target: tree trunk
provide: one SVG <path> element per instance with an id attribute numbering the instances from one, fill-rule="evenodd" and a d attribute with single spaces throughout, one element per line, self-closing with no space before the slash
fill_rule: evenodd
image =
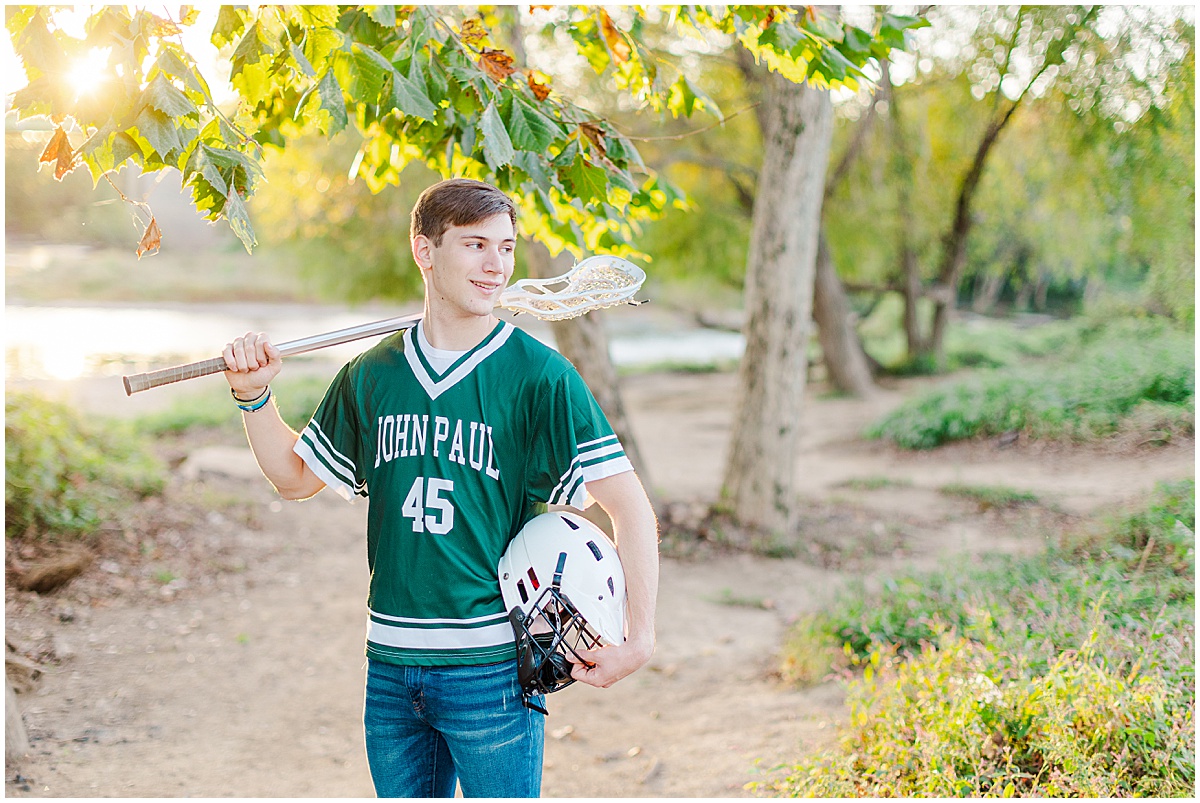
<path id="1" fill-rule="evenodd" d="M 813 310 L 823 355 L 823 359 L 830 381 L 840 391 L 862 398 L 873 396 L 876 391 L 869 362 L 853 325 L 854 316 L 839 278 L 822 228 L 819 234 L 815 273 Z"/>
<path id="2" fill-rule="evenodd" d="M 981 272 L 976 278 L 973 291 L 972 310 L 977 313 L 982 314 L 990 313 L 994 308 L 1005 285 L 1006 274 L 1002 274 L 991 272 Z"/>
<path id="3" fill-rule="evenodd" d="M 904 326 L 909 359 L 925 351 L 926 341 L 921 330 L 918 304 L 923 294 L 923 284 L 918 260 L 912 242 L 912 233 L 915 229 L 911 198 L 915 181 L 913 167 L 914 160 L 904 128 L 899 100 L 890 79 L 890 61 L 884 58 L 881 62 L 880 93 L 888 104 L 887 127 L 891 142 L 891 173 L 894 178 L 897 193 L 898 245 L 904 303 Z"/>
<path id="4" fill-rule="evenodd" d="M 722 493 L 739 523 L 764 531 L 785 532 L 794 524 L 798 507 L 794 492 L 796 450 L 806 377 L 808 344 L 822 200 L 832 134 L 832 103 L 828 92 L 793 83 L 772 72 L 764 94 L 764 154 L 755 203 L 745 282 L 745 351 L 739 367 L 739 396 L 730 453 L 725 470 Z"/>
<path id="5" fill-rule="evenodd" d="M 557 350 L 574 365 L 602 408 L 638 474 L 656 511 L 661 510 L 647 468 L 638 448 L 621 396 L 616 371 L 610 357 L 609 344 L 601 312 L 593 312 L 586 315 L 551 324 Z M 541 243 L 527 242 L 524 253 L 531 274 L 539 278 L 550 278 L 566 272 L 570 267 L 569 253 L 563 252 L 557 260 L 551 257 L 547 248 Z"/>

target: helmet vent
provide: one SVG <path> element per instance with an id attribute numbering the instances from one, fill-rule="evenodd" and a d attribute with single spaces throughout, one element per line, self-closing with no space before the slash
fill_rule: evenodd
<path id="1" fill-rule="evenodd" d="M 523 580 L 518 580 L 516 586 L 519 595 L 523 604 L 527 604 L 529 600 L 529 597 Z"/>
<path id="2" fill-rule="evenodd" d="M 540 588 L 540 583 L 532 566 L 527 569 L 527 575 L 531 582 L 533 590 L 536 591 Z"/>
<path id="3" fill-rule="evenodd" d="M 615 588 L 613 578 L 610 576 L 607 581 L 607 585 L 611 594 L 615 596 Z"/>
<path id="4" fill-rule="evenodd" d="M 563 521 L 574 530 L 580 530 L 579 525 L 574 522 L 565 516 L 559 516 Z"/>
<path id="5" fill-rule="evenodd" d="M 587 544 L 588 547 L 591 551 L 597 561 L 602 561 L 602 554 L 599 548 L 594 541 L 588 541 Z"/>

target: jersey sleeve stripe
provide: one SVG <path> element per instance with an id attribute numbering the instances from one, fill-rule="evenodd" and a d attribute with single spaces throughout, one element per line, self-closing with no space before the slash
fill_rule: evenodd
<path id="1" fill-rule="evenodd" d="M 579 444 L 578 444 L 577 449 L 581 451 L 611 441 L 617 441 L 617 436 L 613 434 L 601 438 Z"/>
<path id="2" fill-rule="evenodd" d="M 332 441 L 324 432 L 315 420 L 311 420 L 305 429 L 311 429 L 315 434 L 319 440 L 313 445 L 321 445 L 327 452 L 330 457 L 346 468 L 348 476 L 353 477 L 356 472 L 356 464 L 354 460 L 338 451 L 335 447 Z"/>
<path id="3" fill-rule="evenodd" d="M 575 493 L 567 491 L 578 482 L 578 478 L 585 467 L 610 460 L 626 458 L 623 449 L 615 435 L 589 442 L 583 446 L 599 444 L 612 441 L 610 445 L 578 452 L 576 456 L 551 493 L 551 504 L 570 504 L 567 502 L 554 500 L 570 498 Z"/>
<path id="4" fill-rule="evenodd" d="M 293 451 L 304 460 L 305 464 L 312 470 L 314 474 L 339 495 L 348 501 L 353 501 L 356 494 L 365 496 L 365 485 L 355 485 L 353 481 L 347 482 L 345 478 L 326 463 L 324 459 L 313 450 L 312 444 L 303 434 L 295 445 Z"/>

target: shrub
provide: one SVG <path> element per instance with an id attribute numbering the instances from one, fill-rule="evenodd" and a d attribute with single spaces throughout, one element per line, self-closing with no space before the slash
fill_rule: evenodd
<path id="1" fill-rule="evenodd" d="M 765 788 L 787 796 L 852 797 L 908 797 L 1015 796 L 1062 797 L 1191 796 L 1194 785 L 1194 694 L 1152 674 L 1115 672 L 1096 657 L 1090 642 L 1058 656 L 1043 674 L 1031 674 L 1013 666 L 993 647 L 947 633 L 907 661 L 877 650 L 868 658 L 868 671 L 850 686 L 851 724 L 841 737 L 838 749 L 799 764 L 784 778 Z"/>
<path id="2" fill-rule="evenodd" d="M 1103 519 L 1096 526 L 1068 534 L 1040 555 L 1029 556 L 982 555 L 975 564 L 888 579 L 878 593 L 868 594 L 860 585 L 841 592 L 829 608 L 799 621 L 785 640 L 783 674 L 795 682 L 814 682 L 845 666 L 863 670 L 851 684 L 851 723 L 835 751 L 802 760 L 783 780 L 763 788 L 780 794 L 824 796 L 941 796 L 986 795 L 1077 796 L 1188 795 L 1194 783 L 1195 482 L 1162 483 L 1144 504 Z"/>
<path id="3" fill-rule="evenodd" d="M 1177 427 L 1188 426 L 1194 406 L 1194 343 L 1191 335 L 1153 322 L 1115 323 L 1104 329 L 1083 331 L 1078 347 L 1064 351 L 1060 357 L 1030 365 L 987 371 L 933 390 L 902 405 L 867 430 L 868 437 L 889 439 L 905 449 L 928 449 L 952 441 L 1022 431 L 1033 438 L 1090 440 L 1110 435 L 1145 402 L 1152 402 L 1157 417 L 1169 419 Z"/>
<path id="4" fill-rule="evenodd" d="M 64 405 L 27 393 L 10 393 L 6 399 L 5 530 L 8 537 L 24 536 L 53 539 L 59 536 L 84 536 L 98 528 L 103 518 L 116 512 L 120 504 L 131 496 L 144 496 L 161 492 L 166 479 L 164 466 L 129 428 L 114 421 L 102 427 L 80 417 Z"/>

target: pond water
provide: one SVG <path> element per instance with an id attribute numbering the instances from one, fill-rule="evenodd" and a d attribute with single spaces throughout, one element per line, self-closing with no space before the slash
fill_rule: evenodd
<path id="1" fill-rule="evenodd" d="M 348 308 L 295 305 L 180 305 L 157 307 L 63 305 L 43 306 L 8 304 L 5 308 L 5 380 L 72 379 L 123 375 L 218 356 L 226 341 L 247 331 L 267 331 L 277 343 L 416 311 L 416 308 Z M 740 358 L 744 343 L 741 334 L 690 326 L 679 317 L 629 308 L 609 311 L 610 356 L 618 367 L 665 365 L 684 367 L 727 363 Z M 342 362 L 375 343 L 374 337 L 315 352 L 307 358 Z M 513 321 L 553 346 L 551 326 L 522 316 Z"/>

